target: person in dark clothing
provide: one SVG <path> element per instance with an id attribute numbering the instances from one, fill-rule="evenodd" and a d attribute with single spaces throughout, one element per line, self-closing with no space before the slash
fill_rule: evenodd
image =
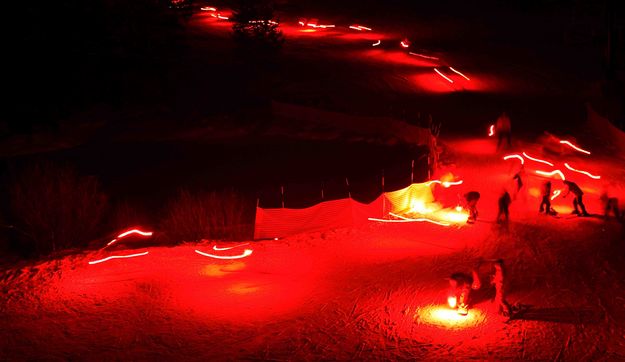
<path id="1" fill-rule="evenodd" d="M 453 306 L 450 301 L 450 306 L 457 309 L 458 314 L 467 316 L 469 307 L 471 290 L 474 280 L 472 275 L 460 272 L 457 272 L 452 274 L 449 279 L 450 289 L 450 299 L 453 300 Z"/>
<path id="2" fill-rule="evenodd" d="M 511 199 L 510 194 L 505 189 L 503 193 L 498 200 L 498 210 L 497 223 L 508 223 L 509 217 L 509 206 L 511 203 Z"/>
<path id="3" fill-rule="evenodd" d="M 551 204 L 550 200 L 551 194 L 551 190 L 552 186 L 551 181 L 546 181 L 542 186 L 541 192 L 542 196 L 541 204 L 540 205 L 539 212 L 542 213 L 543 209 L 547 215 L 551 212 Z"/>
<path id="4" fill-rule="evenodd" d="M 567 195 L 572 192 L 575 196 L 573 203 L 574 209 L 573 214 L 577 214 L 579 216 L 589 216 L 588 212 L 587 212 L 584 204 L 583 203 L 583 192 L 579 186 L 575 183 L 571 181 L 565 180 L 563 182 L 567 188 L 567 190 L 563 197 L 566 198 Z M 581 207 L 581 213 L 579 212 Z"/>
<path id="5" fill-rule="evenodd" d="M 496 121 L 495 126 L 495 131 L 498 137 L 497 149 L 499 150 L 502 145 L 504 138 L 506 139 L 508 148 L 511 147 L 511 122 L 509 117 L 506 112 L 503 112 Z"/>
<path id="6" fill-rule="evenodd" d="M 603 192 L 600 197 L 602 203 L 604 208 L 604 218 L 607 220 L 609 217 L 610 212 L 612 212 L 617 220 L 621 221 L 621 215 L 618 204 L 618 199 L 615 197 L 609 197 L 608 192 Z"/>
<path id="7" fill-rule="evenodd" d="M 471 224 L 475 223 L 476 220 L 478 215 L 477 204 L 480 198 L 480 196 L 479 192 L 474 191 L 470 191 L 464 195 L 466 202 L 466 206 L 469 211 L 469 216 L 467 222 Z"/>

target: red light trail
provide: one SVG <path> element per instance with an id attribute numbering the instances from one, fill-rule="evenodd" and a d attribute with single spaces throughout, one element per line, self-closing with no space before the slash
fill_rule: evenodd
<path id="1" fill-rule="evenodd" d="M 213 246 L 213 250 L 218 251 L 230 250 L 235 248 L 245 246 L 250 244 L 248 243 L 245 243 L 234 246 L 228 247 L 218 247 L 215 245 Z"/>
<path id="2" fill-rule="evenodd" d="M 200 10 L 203 11 L 209 11 L 213 12 L 217 10 L 215 7 L 201 7 Z"/>
<path id="3" fill-rule="evenodd" d="M 116 255 L 107 257 L 99 260 L 91 261 L 88 263 L 91 265 L 100 263 L 105 262 L 109 260 L 116 259 L 130 258 L 147 255 L 149 253 L 147 250 L 146 252 L 134 254 L 124 255 Z"/>
<path id="4" fill-rule="evenodd" d="M 540 175 L 549 177 L 557 174 L 562 178 L 560 179 L 564 180 L 566 179 L 564 175 L 560 170 L 556 170 L 549 172 L 538 170 L 536 170 L 536 173 Z"/>
<path id="5" fill-rule="evenodd" d="M 543 160 L 535 158 L 530 156 L 524 152 L 522 154 L 527 158 L 530 160 L 541 163 L 548 165 L 552 167 L 554 166 L 554 164 L 550 162 Z"/>
<path id="6" fill-rule="evenodd" d="M 558 189 L 558 190 L 553 191 L 553 194 L 550 199 L 551 199 L 552 202 L 555 198 L 556 198 L 561 194 L 561 190 Z"/>
<path id="7" fill-rule="evenodd" d="M 570 170 L 575 172 L 583 174 L 591 178 L 596 179 L 600 179 L 601 177 L 602 176 L 594 175 L 586 171 L 580 170 L 578 170 L 574 168 L 567 163 L 564 163 L 565 167 Z"/>
<path id="8" fill-rule="evenodd" d="M 372 218 L 368 218 L 368 220 L 373 221 L 384 222 L 389 223 L 393 223 L 418 222 L 427 222 L 441 226 L 450 226 L 450 224 L 449 223 L 441 222 L 425 218 L 409 218 L 398 215 L 393 213 L 389 213 L 389 215 L 398 218 L 399 220 L 384 219 Z"/>
<path id="9" fill-rule="evenodd" d="M 354 30 L 361 31 L 365 30 L 366 31 L 370 31 L 373 29 L 363 26 L 354 24 L 354 25 L 349 26 L 349 28 Z"/>
<path id="10" fill-rule="evenodd" d="M 401 41 L 400 44 L 403 48 L 408 48 L 410 46 L 408 41 Z"/>
<path id="11" fill-rule="evenodd" d="M 489 137 L 493 136 L 495 132 L 494 131 L 494 125 L 490 125 L 489 129 L 489 133 L 488 135 Z"/>
<path id="12" fill-rule="evenodd" d="M 436 68 L 434 68 L 434 71 L 439 74 L 439 75 L 450 83 L 454 83 L 453 80 L 452 80 L 443 74 Z"/>
<path id="13" fill-rule="evenodd" d="M 199 254 L 204 256 L 213 258 L 218 259 L 228 260 L 245 258 L 253 253 L 253 250 L 249 249 L 245 249 L 243 253 L 239 255 L 227 256 L 223 256 L 206 253 L 200 251 L 196 249 L 195 252 Z"/>
<path id="14" fill-rule="evenodd" d="M 452 67 L 450 65 L 449 69 L 462 77 L 469 81 L 470 81 L 470 78 L 469 78 L 462 73 L 456 70 Z"/>
<path id="15" fill-rule="evenodd" d="M 523 163 L 524 165 L 524 158 L 517 154 L 512 154 L 514 155 L 508 155 L 503 157 L 504 160 L 508 160 L 514 158 L 516 158 L 520 160 L 522 165 Z"/>
<path id="16" fill-rule="evenodd" d="M 424 55 L 422 54 L 411 52 L 409 52 L 409 55 L 411 55 L 427 59 L 438 60 L 440 59 L 437 57 Z"/>
<path id="17" fill-rule="evenodd" d="M 230 18 L 220 15 L 222 14 L 217 14 L 217 18 L 221 19 L 222 20 L 227 20 Z"/>
<path id="18" fill-rule="evenodd" d="M 143 236 L 148 237 L 153 235 L 153 232 L 148 232 L 142 231 L 138 229 L 131 229 L 120 234 L 115 238 L 108 243 L 107 243 L 105 247 L 107 247 L 111 245 L 120 239 L 132 234 L 137 234 Z"/>
<path id="19" fill-rule="evenodd" d="M 380 45 L 381 44 L 381 40 L 378 40 L 378 41 L 372 44 L 372 46 L 375 46 L 373 47 Z"/>
<path id="20" fill-rule="evenodd" d="M 578 151 L 589 155 L 591 154 L 591 152 L 583 149 L 575 145 L 568 141 L 564 140 L 560 140 L 561 145 L 562 144 L 565 144 Z"/>

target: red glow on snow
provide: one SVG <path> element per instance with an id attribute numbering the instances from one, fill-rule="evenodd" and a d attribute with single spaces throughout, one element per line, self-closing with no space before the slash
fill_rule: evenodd
<path id="1" fill-rule="evenodd" d="M 452 309 L 456 307 L 457 303 L 457 298 L 453 296 L 449 296 L 448 299 L 448 304 Z"/>
<path id="2" fill-rule="evenodd" d="M 600 179 L 601 177 L 602 176 L 594 175 L 586 171 L 580 170 L 578 170 L 574 168 L 567 163 L 564 163 L 565 167 L 570 170 L 575 172 L 583 174 L 591 178 L 596 179 Z"/>
<path id="3" fill-rule="evenodd" d="M 462 73 L 458 71 L 452 67 L 450 65 L 449 69 L 459 75 L 464 78 L 468 81 L 470 81 L 470 79 Z"/>
<path id="4" fill-rule="evenodd" d="M 370 31 L 373 29 L 364 26 L 353 24 L 355 25 L 350 25 L 349 28 L 354 30 L 361 31 L 365 30 L 366 31 Z"/>
<path id="5" fill-rule="evenodd" d="M 205 266 L 200 270 L 199 274 L 203 276 L 216 277 L 221 277 L 237 271 L 241 270 L 245 267 L 246 263 L 239 261 L 235 262 L 228 264 L 224 265 L 220 264 L 210 264 Z"/>
<path id="6" fill-rule="evenodd" d="M 566 179 L 564 175 L 560 170 L 556 170 L 549 172 L 538 170 L 536 170 L 536 173 L 543 176 L 550 177 L 556 175 L 556 174 L 559 175 L 562 180 L 564 180 Z"/>
<path id="7" fill-rule="evenodd" d="M 540 159 L 529 156 L 527 153 L 523 152 L 523 156 L 524 156 L 530 160 L 541 163 L 548 165 L 553 167 L 554 165 L 553 163 Z"/>
<path id="8" fill-rule="evenodd" d="M 217 247 L 217 245 L 215 245 L 213 246 L 213 250 L 218 251 L 230 250 L 236 248 L 244 246 L 249 245 L 249 243 L 245 243 L 241 244 L 229 247 Z"/>
<path id="9" fill-rule="evenodd" d="M 372 46 L 375 46 L 373 47 L 380 45 L 381 44 L 381 40 L 378 40 L 378 41 L 372 44 Z"/>
<path id="10" fill-rule="evenodd" d="M 253 250 L 249 249 L 245 249 L 243 253 L 239 255 L 225 256 L 210 254 L 202 252 L 196 249 L 195 252 L 201 255 L 217 259 L 228 260 L 245 258 L 253 253 Z"/>
<path id="11" fill-rule="evenodd" d="M 108 243 L 105 247 L 109 246 L 118 241 L 118 240 L 130 235 L 135 234 L 143 236 L 148 237 L 153 235 L 153 232 L 149 231 L 142 231 L 138 229 L 131 229 L 120 234 L 115 238 Z"/>
<path id="12" fill-rule="evenodd" d="M 490 137 L 494 135 L 495 131 L 494 133 L 494 125 L 490 125 L 489 130 L 488 136 Z"/>
<path id="13" fill-rule="evenodd" d="M 454 310 L 447 307 L 439 306 L 429 306 L 419 310 L 419 320 L 427 324 L 447 329 L 456 329 L 477 327 L 485 321 L 485 316 L 481 311 L 474 309 L 469 310 L 468 314 L 464 316 L 459 314 Z"/>
<path id="14" fill-rule="evenodd" d="M 511 154 L 513 155 L 508 155 L 503 157 L 504 160 L 507 160 L 515 158 L 520 160 L 522 165 L 523 163 L 524 165 L 524 158 L 517 154 Z"/>
<path id="15" fill-rule="evenodd" d="M 553 191 L 553 194 L 550 199 L 553 201 L 556 198 L 561 194 L 561 190 L 558 189 L 558 190 Z"/>
<path id="16" fill-rule="evenodd" d="M 452 80 L 443 74 L 436 68 L 434 68 L 434 71 L 450 83 L 454 83 L 453 80 Z"/>
<path id="17" fill-rule="evenodd" d="M 438 57 L 424 55 L 422 54 L 411 52 L 409 52 L 409 55 L 411 55 L 419 57 L 426 59 L 436 60 L 440 60 L 439 59 Z"/>
<path id="18" fill-rule="evenodd" d="M 590 155 L 591 153 L 592 152 L 583 149 L 575 145 L 568 141 L 564 140 L 560 140 L 561 145 L 562 144 L 565 144 L 574 149 L 582 153 L 584 153 Z"/>
<path id="19" fill-rule="evenodd" d="M 149 253 L 147 250 L 146 252 L 134 254 L 124 255 L 117 255 L 111 256 L 101 259 L 89 262 L 90 265 L 96 264 L 108 261 L 108 260 L 117 259 L 131 258 L 141 256 L 147 255 Z"/>

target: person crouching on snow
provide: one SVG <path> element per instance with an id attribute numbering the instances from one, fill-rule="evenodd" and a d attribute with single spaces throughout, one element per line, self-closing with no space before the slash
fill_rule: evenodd
<path id="1" fill-rule="evenodd" d="M 574 209 L 573 214 L 577 214 L 579 216 L 590 216 L 586 210 L 582 197 L 584 193 L 578 185 L 571 181 L 565 180 L 562 182 L 566 185 L 567 190 L 563 197 L 564 199 L 571 191 L 575 196 L 573 203 Z M 579 209 L 579 208 L 581 208 L 581 214 Z"/>
<path id="2" fill-rule="evenodd" d="M 456 272 L 451 275 L 449 279 L 450 290 L 449 295 L 454 304 L 450 303 L 451 308 L 457 308 L 457 313 L 460 315 L 467 315 L 470 305 L 470 298 L 471 290 L 474 285 L 474 276 L 460 272 Z M 472 273 L 476 276 L 475 272 Z"/>
<path id="3" fill-rule="evenodd" d="M 469 216 L 467 220 L 467 223 L 473 224 L 476 220 L 478 215 L 477 204 L 480 198 L 480 193 L 475 191 L 470 191 L 464 195 L 466 202 L 466 206 L 469 211 Z"/>

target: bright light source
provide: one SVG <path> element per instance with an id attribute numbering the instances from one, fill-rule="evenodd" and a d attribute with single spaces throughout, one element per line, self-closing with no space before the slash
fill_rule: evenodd
<path id="1" fill-rule="evenodd" d="M 449 296 L 448 299 L 448 304 L 453 310 L 456 307 L 457 303 L 457 298 L 454 296 Z"/>

